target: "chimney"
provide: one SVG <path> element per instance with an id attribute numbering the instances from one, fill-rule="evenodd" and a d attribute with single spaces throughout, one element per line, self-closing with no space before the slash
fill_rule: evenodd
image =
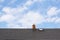
<path id="1" fill-rule="evenodd" d="M 34 23 L 32 26 L 32 30 L 35 31 L 36 31 L 36 27 Z"/>

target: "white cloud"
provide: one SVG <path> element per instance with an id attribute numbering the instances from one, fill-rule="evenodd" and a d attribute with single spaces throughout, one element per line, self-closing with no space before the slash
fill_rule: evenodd
<path id="1" fill-rule="evenodd" d="M 8 22 L 8 27 L 14 28 L 12 27 L 19 27 L 21 26 L 17 24 L 17 21 L 14 22 L 15 18 L 17 20 L 22 18 L 23 16 L 22 17 L 22 13 L 26 8 L 25 7 L 21 7 L 13 8 L 9 7 L 5 7 L 1 10 L 6 13 L 4 14 L 6 15 L 1 16 L 0 20 L 1 19 L 0 21 L 4 21 Z"/>
<path id="2" fill-rule="evenodd" d="M 1 10 L 7 14 L 19 14 L 19 13 L 24 11 L 26 8 L 24 7 L 19 7 L 13 8 L 9 7 L 5 7 Z"/>
<path id="3" fill-rule="evenodd" d="M 46 18 L 46 22 L 55 22 L 57 19 L 57 17 L 52 17 L 54 18 Z"/>
<path id="4" fill-rule="evenodd" d="M 28 0 L 24 5 L 24 7 L 28 7 L 32 5 L 33 3 L 38 2 L 43 2 L 45 0 Z"/>
<path id="5" fill-rule="evenodd" d="M 50 17 L 56 15 L 57 14 L 56 11 L 57 13 L 57 8 L 55 7 L 50 8 L 47 12 L 47 15 Z"/>
<path id="6" fill-rule="evenodd" d="M 25 6 L 32 5 L 33 1 L 32 0 L 28 0 L 25 4 Z"/>
<path id="7" fill-rule="evenodd" d="M 0 18 L 1 20 L 0 21 L 7 21 L 8 22 L 8 28 L 31 28 L 32 24 L 36 24 L 37 25 L 37 24 L 40 24 L 46 21 L 46 22 L 58 22 L 59 21 L 56 17 L 53 17 L 53 18 L 49 17 L 50 16 L 56 15 L 59 12 L 59 10 L 56 10 L 56 8 L 52 8 L 53 9 L 53 12 L 51 12 L 51 10 L 48 12 L 49 13 L 49 12 L 53 13 L 53 14 L 48 14 L 46 20 L 45 17 L 38 12 L 30 11 L 24 15 L 21 15 L 22 14 L 21 12 L 23 12 L 25 9 L 22 7 L 22 8 L 21 7 L 17 7 L 17 8 L 4 7 L 2 11 L 6 13 L 6 15 L 4 15 Z M 20 23 L 22 24 L 22 26 L 21 25 L 18 25 Z M 13 16 L 14 14 L 16 14 L 16 16 Z M 56 12 L 56 14 L 54 14 L 54 12 Z M 18 16 L 17 18 L 16 16 Z M 16 19 L 16 21 L 14 21 Z M 50 15 L 48 16 L 48 15 Z M 20 17 L 22 17 L 20 18 Z M 17 15 L 18 14 L 18 15 Z"/>
<path id="8" fill-rule="evenodd" d="M 60 18 L 57 18 L 55 22 L 56 23 L 60 23 Z"/>
<path id="9" fill-rule="evenodd" d="M 10 15 L 15 15 L 13 16 L 17 19 L 22 18 L 24 14 L 23 15 L 23 11 L 27 8 L 21 7 L 12 8 L 10 7 L 5 7 L 2 9 L 3 13 L 4 11 L 7 16 L 7 14 Z"/>
<path id="10" fill-rule="evenodd" d="M 57 7 L 54 7 L 50 8 L 47 12 L 47 16 L 49 17 L 56 16 L 60 13 L 60 9 L 57 8 Z"/>
<path id="11" fill-rule="evenodd" d="M 11 7 L 5 7 L 1 10 L 4 11 L 5 13 L 7 13 L 7 14 L 15 14 L 20 12 L 23 12 L 24 10 L 28 10 L 28 7 L 26 7 L 32 5 L 35 2 L 40 0 L 33 0 L 33 1 L 32 0 L 29 0 L 25 4 L 23 4 L 23 6 L 18 6 L 16 8 L 11 8 Z M 16 0 L 12 0 L 12 3 L 14 3 Z M 41 0 L 40 1 L 41 1 Z"/>
<path id="12" fill-rule="evenodd" d="M 6 22 L 10 21 L 15 18 L 13 15 L 4 15 L 0 17 L 0 21 L 6 21 Z"/>
<path id="13" fill-rule="evenodd" d="M 13 8 L 9 7 L 5 7 L 1 10 L 7 14 L 0 17 L 1 20 L 0 21 L 7 21 L 8 23 L 8 28 L 31 28 L 32 24 L 37 24 L 35 25 L 40 24 L 46 21 L 47 22 L 59 22 L 60 20 L 60 19 L 58 19 L 55 17 L 52 18 L 51 16 L 57 15 L 60 11 L 60 9 L 58 9 L 55 7 L 50 8 L 47 12 L 47 18 L 45 20 L 45 17 L 38 12 L 30 11 L 24 15 L 24 13 L 22 16 L 22 13 L 23 11 L 28 9 L 28 7 L 26 7 L 27 4 L 29 6 L 34 3 L 32 2 L 34 1 L 30 0 L 26 2 L 27 3 L 23 5 L 25 6 L 20 7 Z M 17 24 L 21 23 L 22 25 L 22 26 Z M 17 19 L 16 20 L 16 21 L 13 20 Z M 12 15 L 17 15 L 15 16 Z M 34 0 L 36 1 L 38 0 Z M 16 17 L 17 16 L 19 17 Z M 20 19 L 20 17 L 21 17 L 21 18 Z"/>
<path id="14" fill-rule="evenodd" d="M 25 15 L 24 16 L 24 17 L 18 21 L 18 22 L 22 23 L 23 27 L 25 27 L 30 28 L 32 24 L 39 24 L 43 22 L 44 21 L 44 17 L 37 12 L 34 12 L 30 11 Z"/>
<path id="15" fill-rule="evenodd" d="M 46 21 L 49 22 L 60 23 L 59 20 L 60 22 L 60 18 L 58 16 L 59 12 L 60 14 L 60 9 L 57 8 L 57 7 L 54 7 L 50 8 L 47 12 L 47 17 Z M 54 16 L 56 17 L 53 17 Z"/>
<path id="16" fill-rule="evenodd" d="M 5 7 L 1 10 L 6 13 L 10 13 L 11 12 L 11 8 L 7 7 Z"/>
<path id="17" fill-rule="evenodd" d="M 32 24 L 36 24 L 37 25 L 37 24 L 40 24 L 44 22 L 55 22 L 55 23 L 58 23 L 60 21 L 60 19 L 57 19 L 57 17 L 53 17 L 53 18 L 49 17 L 50 16 L 56 15 L 59 12 L 59 10 L 56 10 L 56 8 L 52 8 L 49 11 L 46 20 L 45 17 L 38 12 L 35 12 L 35 11 L 30 11 L 24 15 L 21 15 L 22 13 L 21 12 L 23 12 L 25 10 L 24 7 L 21 8 L 21 7 L 17 7 L 17 8 L 4 7 L 2 11 L 5 12 L 6 14 L 2 16 L 1 16 L 1 18 L 0 18 L 1 20 L 0 21 L 6 21 L 8 23 L 8 28 L 21 28 L 22 29 L 22 28 L 31 28 L 32 27 Z M 16 14 L 16 16 L 13 16 L 14 14 Z M 54 12 L 56 12 L 56 14 L 54 14 Z M 21 23 L 20 25 L 17 24 Z M 53 10 L 53 12 L 50 11 Z M 53 13 L 53 14 L 50 14 L 50 13 Z M 18 16 L 17 18 L 16 16 Z M 14 21 L 15 19 L 16 21 Z M 48 16 L 48 15 L 50 15 Z M 20 17 L 22 17 L 20 18 Z M 23 25 L 21 26 L 21 25 Z M 50 12 L 50 13 L 49 13 Z M 18 15 L 17 15 L 18 14 Z"/>

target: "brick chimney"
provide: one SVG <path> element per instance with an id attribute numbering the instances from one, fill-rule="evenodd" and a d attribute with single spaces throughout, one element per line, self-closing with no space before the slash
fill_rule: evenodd
<path id="1" fill-rule="evenodd" d="M 32 26 L 32 30 L 35 31 L 36 31 L 36 27 L 34 23 Z"/>

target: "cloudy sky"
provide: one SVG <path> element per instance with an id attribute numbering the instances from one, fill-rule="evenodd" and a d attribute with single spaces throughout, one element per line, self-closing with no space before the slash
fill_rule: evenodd
<path id="1" fill-rule="evenodd" d="M 0 28 L 31 28 L 33 23 L 34 24 L 36 25 L 36 28 L 60 28 L 60 0 L 0 0 Z"/>

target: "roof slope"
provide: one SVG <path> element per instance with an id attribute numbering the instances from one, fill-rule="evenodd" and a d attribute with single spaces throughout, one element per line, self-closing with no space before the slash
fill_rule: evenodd
<path id="1" fill-rule="evenodd" d="M 60 40 L 60 29 L 46 29 L 43 31 L 37 31 L 39 30 L 34 31 L 31 29 L 0 29 L 0 40 Z"/>

